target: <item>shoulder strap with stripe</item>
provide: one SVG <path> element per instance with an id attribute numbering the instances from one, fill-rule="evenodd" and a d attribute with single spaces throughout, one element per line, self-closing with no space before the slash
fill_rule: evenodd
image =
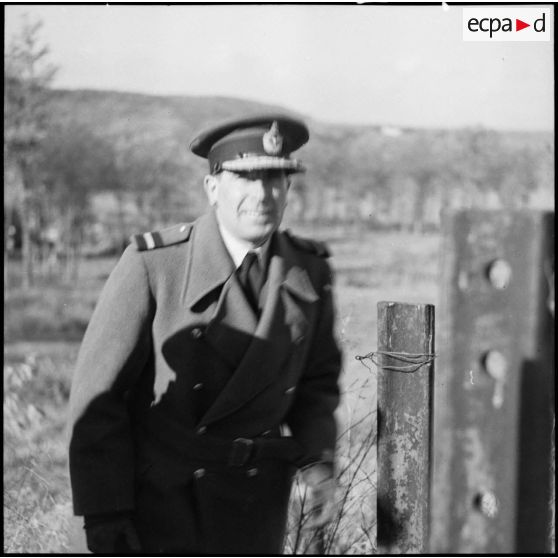
<path id="1" fill-rule="evenodd" d="M 180 224 L 158 231 L 148 232 L 141 234 L 134 235 L 131 237 L 131 241 L 139 251 L 143 251 L 155 249 L 187 241 L 191 235 L 192 224 L 188 223 Z"/>

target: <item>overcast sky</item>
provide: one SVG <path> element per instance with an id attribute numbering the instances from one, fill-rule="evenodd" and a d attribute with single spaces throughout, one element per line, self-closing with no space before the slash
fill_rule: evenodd
<path id="1" fill-rule="evenodd" d="M 159 94 L 233 96 L 278 104 L 326 122 L 435 127 L 450 127 L 480 125 L 501 129 L 553 130 L 553 42 L 482 43 L 462 41 L 462 7 L 408 6 L 324 5 L 215 5 L 183 6 L 31 5 L 5 7 L 6 41 L 20 24 L 20 15 L 26 12 L 44 22 L 42 37 L 50 45 L 52 61 L 60 67 L 54 86 L 69 88 L 90 88 Z"/>

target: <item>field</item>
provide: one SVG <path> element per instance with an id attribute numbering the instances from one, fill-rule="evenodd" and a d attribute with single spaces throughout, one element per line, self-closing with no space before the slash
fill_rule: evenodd
<path id="1" fill-rule="evenodd" d="M 65 440 L 65 416 L 72 370 L 80 340 L 100 290 L 116 260 L 84 260 L 77 281 L 69 285 L 46 281 L 28 293 L 18 290 L 18 266 L 10 261 L 5 296 L 4 423 L 4 551 L 23 553 L 74 553 L 80 550 L 80 523 L 71 516 Z M 325 531 L 325 551 L 337 553 L 369 553 L 375 549 L 375 368 L 370 364 L 368 368 L 354 358 L 376 349 L 376 303 L 381 300 L 436 304 L 439 236 L 435 234 L 424 235 L 390 232 L 369 232 L 342 236 L 330 230 L 313 233 L 318 237 L 326 238 L 333 254 L 332 263 L 336 272 L 336 292 L 338 312 L 338 335 L 344 351 L 342 386 L 344 396 L 338 413 L 341 433 L 339 454 L 340 510 L 338 520 Z M 311 551 L 317 544 L 299 533 L 300 514 L 293 504 L 293 520 L 286 551 Z"/>

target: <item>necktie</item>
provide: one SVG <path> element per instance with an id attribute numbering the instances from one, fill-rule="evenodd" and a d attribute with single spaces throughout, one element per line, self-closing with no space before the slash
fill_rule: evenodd
<path id="1" fill-rule="evenodd" d="M 248 299 L 254 310 L 258 311 L 259 296 L 262 285 L 262 273 L 258 256 L 255 252 L 250 251 L 246 255 L 238 269 L 238 277 Z"/>

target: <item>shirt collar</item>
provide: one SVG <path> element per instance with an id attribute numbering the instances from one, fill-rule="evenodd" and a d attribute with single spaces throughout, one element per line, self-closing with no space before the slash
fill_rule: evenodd
<path id="1" fill-rule="evenodd" d="M 218 221 L 219 230 L 224 243 L 237 269 L 240 266 L 244 258 L 249 251 L 255 252 L 258 256 L 259 262 L 262 267 L 264 266 L 266 256 L 269 248 L 271 236 L 260 246 L 256 248 L 251 248 L 244 242 L 235 237 Z"/>

